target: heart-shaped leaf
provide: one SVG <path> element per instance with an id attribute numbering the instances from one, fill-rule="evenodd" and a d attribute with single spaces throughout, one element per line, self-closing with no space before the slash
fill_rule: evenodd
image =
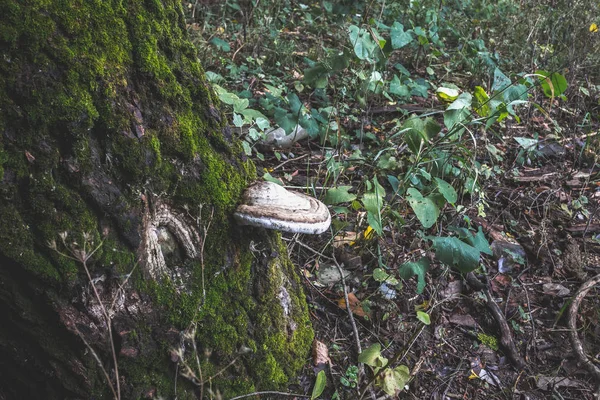
<path id="1" fill-rule="evenodd" d="M 323 201 L 326 204 L 330 205 L 334 204 L 338 204 L 346 202 L 350 202 L 356 199 L 356 195 L 348 192 L 353 186 L 340 186 L 336 188 L 332 188 L 328 190 Z"/>
<path id="2" fill-rule="evenodd" d="M 409 279 L 413 277 L 413 276 L 417 276 L 417 293 L 420 294 L 423 292 L 425 285 L 425 275 L 429 268 L 430 264 L 429 260 L 424 257 L 416 262 L 409 262 L 402 264 L 399 268 L 399 274 L 401 278 L 405 279 Z"/>
<path id="3" fill-rule="evenodd" d="M 429 196 L 425 198 L 416 188 L 409 188 L 407 191 L 407 198 L 412 209 L 424 228 L 429 228 L 434 225 L 438 218 L 440 213 L 440 210 L 434 199 Z"/>
<path id="4" fill-rule="evenodd" d="M 444 197 L 447 202 L 451 204 L 455 204 L 458 198 L 457 193 L 453 186 L 441 179 L 436 177 L 435 180 L 438 190 Z"/>

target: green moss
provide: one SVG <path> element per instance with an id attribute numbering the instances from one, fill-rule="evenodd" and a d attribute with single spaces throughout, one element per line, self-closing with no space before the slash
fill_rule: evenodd
<path id="1" fill-rule="evenodd" d="M 493 350 L 497 350 L 499 349 L 498 340 L 497 338 L 491 335 L 488 335 L 484 333 L 478 333 L 477 337 L 480 342 L 488 347 Z"/>
<path id="2" fill-rule="evenodd" d="M 197 259 L 185 266 L 193 271 L 188 292 L 180 294 L 171 283 L 146 281 L 140 265 L 131 280 L 141 295 L 150 297 L 163 316 L 162 326 L 184 330 L 195 316 L 199 325 L 197 345 L 218 355 L 201 361 L 206 376 L 213 376 L 235 358 L 243 347 L 253 351 L 238 358 L 227 374 L 216 375 L 213 383 L 225 396 L 281 387 L 301 369 L 313 338 L 299 281 L 279 238 L 271 236 L 266 254 L 250 252 L 250 240 L 263 241 L 265 232 L 239 233 L 239 227 L 231 225 L 231 215 L 245 187 L 255 176 L 254 164 L 243 160 L 240 143 L 228 143 L 222 134 L 223 124 L 217 113 L 207 111 L 216 101 L 206 81 L 193 47 L 187 40 L 180 2 L 151 0 L 55 1 L 32 0 L 26 6 L 14 1 L 1 3 L 0 45 L 5 50 L 0 62 L 0 178 L 6 178 L 0 190 L 0 253 L 56 288 L 82 274 L 81 266 L 47 247 L 62 231 L 81 244 L 83 232 L 91 233 L 96 244 L 101 242 L 100 222 L 111 231 L 90 263 L 93 272 L 109 269 L 116 274 L 128 274 L 135 265 L 136 249 L 130 248 L 120 239 L 115 220 L 124 231 L 137 227 L 135 219 L 118 220 L 123 216 L 139 216 L 144 210 L 141 194 L 162 196 L 175 209 L 184 210 L 204 225 L 214 210 L 205 246 L 203 266 Z M 173 392 L 173 371 L 169 370 L 168 350 L 172 343 L 163 342 L 160 350 L 120 362 L 121 371 L 139 398 L 144 388 L 157 387 L 159 395 Z M 90 187 L 100 187 L 106 179 L 116 189 L 105 205 L 99 205 Z M 291 314 L 285 317 L 277 296 L 282 285 L 289 291 Z M 140 348 L 149 348 L 155 333 L 136 327 Z M 102 376 L 93 378 L 94 391 L 106 391 Z M 93 371 L 98 367 L 91 361 L 87 366 Z M 281 255 L 271 259 L 272 250 Z M 201 289 L 205 280 L 206 297 Z"/>

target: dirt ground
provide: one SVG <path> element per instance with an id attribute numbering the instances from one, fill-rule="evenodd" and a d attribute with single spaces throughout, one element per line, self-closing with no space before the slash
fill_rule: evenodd
<path id="1" fill-rule="evenodd" d="M 326 371 L 327 385 L 321 398 L 360 399 L 410 398 L 419 399 L 593 399 L 596 384 L 593 377 L 573 348 L 568 320 L 571 315 L 590 365 L 598 364 L 600 356 L 599 289 L 592 286 L 575 310 L 569 311 L 575 295 L 585 282 L 600 274 L 600 218 L 597 214 L 600 181 L 596 162 L 595 133 L 585 134 L 573 124 L 560 138 L 550 134 L 551 128 L 544 119 L 533 116 L 528 125 L 506 126 L 501 135 L 486 139 L 505 153 L 496 174 L 485 182 L 485 217 L 478 213 L 467 194 L 460 199 L 473 228 L 482 227 L 495 255 L 484 257 L 481 268 L 475 272 L 484 289 L 475 287 L 461 274 L 435 261 L 427 241 L 419 239 L 413 217 L 405 210 L 407 222 L 404 226 L 390 226 L 381 237 L 365 240 L 356 235 L 366 227 L 359 209 L 333 218 L 346 222 L 334 235 L 306 236 L 285 236 L 292 258 L 302 273 L 316 333 L 315 350 L 309 367 L 291 391 L 310 395 L 319 369 Z M 267 152 L 265 161 L 258 165 L 274 175 L 288 177 L 287 186 L 304 187 L 313 182 L 318 197 L 326 156 L 305 142 L 282 152 L 288 160 L 277 159 Z M 377 342 L 391 366 L 406 365 L 410 371 L 411 380 L 396 397 L 385 394 L 374 381 L 372 368 L 357 364 L 359 345 L 362 350 Z M 423 294 L 417 294 L 416 279 L 401 280 L 396 273 L 398 266 L 423 255 L 432 259 Z M 398 285 L 382 287 L 372 276 L 381 259 L 388 273 L 399 280 Z M 542 132 L 536 146 L 525 152 L 513 138 L 533 131 Z M 431 231 L 442 232 L 452 223 L 461 223 L 451 209 L 445 209 L 445 217 Z M 426 325 L 417 318 L 417 310 L 430 315 L 430 324 Z M 352 319 L 345 306 L 344 288 L 349 296 Z M 348 173 L 349 183 L 360 181 L 360 175 Z M 554 118 L 569 118 L 556 109 Z M 346 277 L 342 285 L 338 264 Z"/>

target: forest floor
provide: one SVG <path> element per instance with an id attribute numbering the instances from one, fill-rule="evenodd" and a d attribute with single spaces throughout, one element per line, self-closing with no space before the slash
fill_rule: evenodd
<path id="1" fill-rule="evenodd" d="M 502 332 L 487 302 L 485 291 L 470 286 L 463 275 L 434 260 L 433 251 L 415 231 L 415 223 L 388 229 L 383 237 L 363 238 L 360 233 L 364 210 L 332 216 L 346 222 L 342 229 L 318 236 L 286 236 L 289 252 L 303 276 L 316 336 L 312 367 L 308 367 L 296 392 L 311 394 L 316 371 L 325 369 L 330 383 L 322 398 L 359 399 L 366 387 L 365 398 L 387 398 L 372 382 L 373 372 L 367 365 L 363 376 L 356 362 L 358 354 L 374 343 L 380 343 L 383 356 L 409 368 L 411 378 L 401 398 L 428 399 L 592 399 L 595 382 L 576 355 L 570 339 L 569 310 L 575 294 L 586 281 L 600 274 L 600 216 L 597 212 L 600 193 L 600 176 L 595 153 L 582 152 L 582 145 L 590 137 L 579 136 L 576 129 L 559 140 L 541 140 L 520 166 L 517 161 L 521 149 L 513 138 L 523 136 L 523 131 L 550 131 L 543 118 L 531 116 L 529 124 L 507 126 L 502 137 L 488 138 L 505 153 L 499 168 L 504 172 L 487 181 L 484 188 L 487 205 L 484 217 L 469 205 L 469 195 L 461 199 L 474 226 L 481 226 L 489 239 L 494 255 L 484 256 L 479 274 L 486 274 L 490 297 L 498 306 L 516 350 L 512 356 L 503 343 Z M 260 167 L 276 176 L 288 176 L 287 187 L 319 187 L 327 159 L 320 148 L 305 141 L 284 152 L 289 158 L 284 162 L 265 151 L 265 161 L 255 160 Z M 574 319 L 586 352 L 597 362 L 600 356 L 600 300 L 598 289 L 593 287 L 575 311 Z M 402 280 L 393 286 L 372 278 L 382 252 L 389 270 L 395 270 L 404 262 L 424 255 L 432 260 L 423 294 L 417 294 L 415 280 Z M 457 219 L 455 208 L 446 207 L 446 224 L 440 223 L 434 228 L 440 232 Z M 553 115 L 569 127 L 570 112 L 564 109 L 555 109 Z M 430 314 L 430 324 L 425 324 L 416 317 L 419 309 Z M 345 308 L 344 289 L 349 296 L 352 318 Z M 348 174 L 349 184 L 361 178 L 359 174 Z M 341 285 L 338 266 L 342 269 L 345 279 Z"/>
<path id="2" fill-rule="evenodd" d="M 592 399 L 600 374 L 600 289 L 594 287 L 600 273 L 600 166 L 597 155 L 600 147 L 598 52 L 597 1 L 570 2 L 550 8 L 542 2 L 487 1 L 469 2 L 419 1 L 402 2 L 286 1 L 266 2 L 186 2 L 187 27 L 209 79 L 223 103 L 248 156 L 257 164 L 259 176 L 324 200 L 332 212 L 332 229 L 320 235 L 282 235 L 303 279 L 316 336 L 312 358 L 291 392 L 324 399 L 377 399 L 394 398 L 431 399 Z M 260 147 L 269 127 L 281 127 L 290 133 L 298 123 L 312 136 L 284 149 Z"/>

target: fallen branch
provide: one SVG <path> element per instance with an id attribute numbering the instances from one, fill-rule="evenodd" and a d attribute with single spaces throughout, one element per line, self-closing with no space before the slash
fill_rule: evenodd
<path id="1" fill-rule="evenodd" d="M 590 361 L 585 353 L 582 342 L 577 332 L 576 321 L 580 305 L 583 299 L 594 286 L 600 283 L 600 273 L 583 284 L 576 293 L 569 308 L 568 327 L 569 325 L 571 343 L 576 353 L 578 359 L 585 367 L 588 370 L 595 380 L 597 385 L 596 393 L 596 397 L 600 399 L 600 369 Z"/>
<path id="2" fill-rule="evenodd" d="M 466 275 L 466 279 L 469 284 L 477 290 L 481 290 L 485 293 L 487 306 L 497 323 L 500 329 L 500 342 L 514 366 L 520 370 L 524 369 L 526 367 L 526 363 L 519 353 L 513 341 L 510 328 L 502 312 L 497 304 L 494 300 L 491 294 L 487 284 L 482 283 L 475 275 L 475 274 L 471 272 Z"/>

